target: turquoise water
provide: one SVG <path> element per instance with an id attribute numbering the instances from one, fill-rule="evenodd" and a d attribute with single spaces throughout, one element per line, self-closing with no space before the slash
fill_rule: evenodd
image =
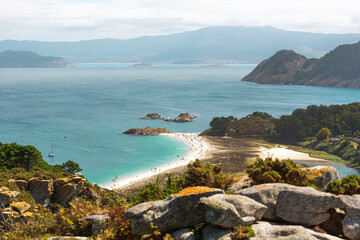
<path id="1" fill-rule="evenodd" d="M 221 68 L 209 68 L 185 65 L 166 65 L 147 68 L 136 68 L 126 64 L 80 64 L 73 68 L 59 69 L 0 69 L 0 141 L 34 145 L 42 152 L 45 160 L 52 164 L 65 162 L 70 159 L 79 163 L 85 175 L 91 182 L 106 183 L 118 176 L 119 178 L 152 168 L 168 162 L 189 151 L 187 146 L 172 139 L 161 137 L 140 137 L 124 135 L 120 133 L 132 127 L 164 127 L 175 132 L 200 132 L 208 128 L 208 124 L 214 116 L 233 116 L 242 117 L 255 111 L 265 111 L 277 117 L 283 114 L 290 114 L 294 109 L 312 104 L 342 104 L 359 101 L 360 89 L 343 89 L 297 86 L 282 86 L 260 85 L 239 80 L 253 69 L 255 65 L 237 65 Z M 199 116 L 193 123 L 178 123 L 137 119 L 151 112 L 157 112 L 164 117 L 176 117 L 179 113 L 186 112 Z M 52 142 L 54 146 L 55 158 L 47 158 Z"/>

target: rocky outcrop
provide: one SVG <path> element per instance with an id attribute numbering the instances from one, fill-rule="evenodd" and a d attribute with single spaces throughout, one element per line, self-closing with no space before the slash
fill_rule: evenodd
<path id="1" fill-rule="evenodd" d="M 292 185 L 286 184 L 263 184 L 261 185 L 256 185 L 252 187 L 244 189 L 239 191 L 238 194 L 246 196 L 268 207 L 268 208 L 264 214 L 263 218 L 265 219 L 272 220 L 276 220 L 278 219 L 276 213 L 276 205 L 279 193 L 282 191 L 297 188 L 297 187 Z"/>
<path id="2" fill-rule="evenodd" d="M 0 208 L 3 208 L 9 206 L 9 205 L 13 198 L 14 198 L 20 194 L 19 192 L 15 191 L 10 191 L 9 188 L 5 187 L 1 187 L 0 190 Z"/>
<path id="3" fill-rule="evenodd" d="M 165 200 L 159 201 L 142 203 L 131 208 L 126 211 L 125 216 L 126 219 L 130 219 L 133 232 L 139 235 L 150 234 L 152 230 L 151 226 L 157 226 L 160 232 L 169 232 L 173 230 L 179 229 L 192 226 L 201 223 L 205 221 L 205 211 L 204 207 L 200 205 L 200 198 L 207 197 L 224 192 L 224 190 L 206 187 L 191 187 L 183 190 L 176 194 L 172 195 Z"/>
<path id="4" fill-rule="evenodd" d="M 193 119 L 197 118 L 197 116 L 193 116 L 188 113 L 181 113 L 179 116 L 174 119 L 172 118 L 166 118 L 165 121 L 180 122 L 192 122 L 193 120 Z"/>
<path id="5" fill-rule="evenodd" d="M 350 239 L 360 239 L 360 195 L 348 196 L 343 195 L 339 196 L 333 194 L 321 192 L 309 187 L 299 187 L 286 184 L 261 184 L 239 191 L 239 194 L 247 196 L 267 206 L 268 208 L 264 215 L 264 219 L 281 220 L 290 223 L 299 224 L 307 226 L 312 226 L 325 224 L 331 222 L 331 212 L 337 209 L 344 212 L 345 214 L 341 223 L 344 235 Z M 337 223 L 341 222 L 337 219 Z"/>
<path id="6" fill-rule="evenodd" d="M 153 119 L 163 120 L 163 118 L 161 118 L 161 116 L 157 113 L 150 113 L 148 114 L 144 117 L 139 118 L 142 119 L 148 119 L 155 120 Z"/>
<path id="7" fill-rule="evenodd" d="M 84 178 L 80 177 L 76 177 L 71 179 L 69 178 L 63 178 L 55 180 L 54 185 L 55 189 L 53 197 L 53 202 L 56 203 L 62 203 L 62 204 L 73 201 L 80 193 L 86 180 Z"/>
<path id="8" fill-rule="evenodd" d="M 335 167 L 329 166 L 314 166 L 316 167 L 303 168 L 307 173 L 308 178 L 313 179 L 315 180 L 314 185 L 318 187 L 321 190 L 325 190 L 327 184 L 333 181 L 337 181 L 339 179 L 339 175 Z"/>
<path id="9" fill-rule="evenodd" d="M 344 208 L 344 204 L 340 200 L 339 198 L 332 194 L 318 191 L 313 188 L 309 187 L 297 187 L 295 188 L 281 191 L 278 196 L 276 204 L 276 216 L 285 221 L 291 223 L 303 225 L 308 226 L 313 226 L 318 225 L 324 222 L 330 218 L 329 210 L 336 208 Z"/>
<path id="10" fill-rule="evenodd" d="M 206 210 L 205 217 L 207 222 L 211 224 L 225 228 L 231 228 L 238 225 L 250 225 L 257 220 L 261 219 L 267 208 L 267 207 L 247 197 L 243 196 L 230 195 L 222 194 L 218 194 L 210 197 L 204 197 L 199 200 L 205 206 Z"/>
<path id="11" fill-rule="evenodd" d="M 290 225 L 281 224 L 268 222 L 262 222 L 262 221 L 252 225 L 253 232 L 254 231 L 256 236 L 248 239 L 251 240 L 268 240 L 272 239 L 281 240 L 339 240 L 341 239 L 330 235 L 317 232 L 302 226 Z"/>
<path id="12" fill-rule="evenodd" d="M 123 132 L 124 134 L 135 135 L 141 135 L 148 136 L 155 135 L 159 135 L 163 133 L 171 133 L 173 132 L 169 131 L 165 128 L 153 128 L 147 127 L 142 129 L 138 128 L 132 128 L 127 130 Z"/>
<path id="13" fill-rule="evenodd" d="M 33 178 L 28 181 L 29 190 L 32 196 L 37 203 L 43 205 L 43 206 L 47 206 L 50 204 L 51 198 L 52 195 L 54 190 L 53 187 L 53 180 L 42 180 L 35 178 Z"/>

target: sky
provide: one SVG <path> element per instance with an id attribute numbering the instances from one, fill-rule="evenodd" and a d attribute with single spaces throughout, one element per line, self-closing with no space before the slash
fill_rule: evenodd
<path id="1" fill-rule="evenodd" d="M 12 39 L 17 40 L 62 41 L 74 41 L 105 38 L 126 39 L 147 35 L 161 35 L 194 30 L 211 26 L 270 26 L 288 30 L 327 33 L 360 33 L 360 0 L 354 0 L 216 0 L 69 0 L 0 0 L 0 40 Z"/>

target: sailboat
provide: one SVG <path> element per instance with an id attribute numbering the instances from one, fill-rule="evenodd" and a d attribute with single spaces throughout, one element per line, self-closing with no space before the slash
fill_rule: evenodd
<path id="1" fill-rule="evenodd" d="M 54 157 L 53 150 L 53 143 L 52 146 L 52 150 L 48 155 L 48 157 Z"/>

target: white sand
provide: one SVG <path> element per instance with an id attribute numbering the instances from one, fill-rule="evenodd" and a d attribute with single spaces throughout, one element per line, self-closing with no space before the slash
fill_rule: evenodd
<path id="1" fill-rule="evenodd" d="M 327 161 L 323 159 L 310 157 L 308 153 L 298 152 L 284 147 L 268 148 L 261 147 L 259 150 L 260 152 L 259 157 L 262 158 L 272 157 L 273 159 L 277 158 L 281 160 L 286 159 L 297 160 L 316 161 Z"/>
<path id="2" fill-rule="evenodd" d="M 109 189 L 115 189 L 122 188 L 128 185 L 141 180 L 141 181 L 160 173 L 177 167 L 186 165 L 195 160 L 204 158 L 206 152 L 209 148 L 209 146 L 202 138 L 198 133 L 165 133 L 160 135 L 162 136 L 171 137 L 183 142 L 190 146 L 191 150 L 185 157 L 181 156 L 174 161 L 170 162 L 167 164 L 139 173 L 133 175 L 125 178 L 118 179 L 110 183 L 102 185 L 101 187 Z"/>

